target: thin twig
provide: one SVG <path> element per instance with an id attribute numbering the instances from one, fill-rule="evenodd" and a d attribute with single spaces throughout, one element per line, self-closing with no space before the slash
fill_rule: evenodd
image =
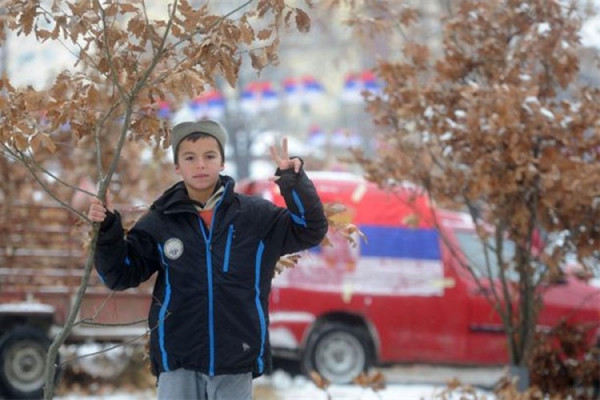
<path id="1" fill-rule="evenodd" d="M 129 344 L 135 343 L 137 341 L 147 336 L 152 332 L 158 328 L 160 324 L 160 322 L 151 328 L 148 328 L 144 334 L 136 336 L 131 339 L 118 343 L 108 348 L 98 351 L 80 356 L 74 357 L 70 359 L 66 360 L 60 364 L 61 367 L 67 364 L 75 361 L 79 359 L 85 358 L 101 354 Z M 173 314 L 168 311 L 163 322 Z M 146 320 L 140 320 L 135 323 L 139 323 L 143 321 L 148 321 Z"/>
<path id="2" fill-rule="evenodd" d="M 99 315 L 102 311 L 108 302 L 114 295 L 115 291 L 111 291 L 109 295 L 105 298 L 94 314 L 89 320 L 93 320 L 97 319 Z M 85 323 L 81 321 L 85 321 L 89 319 L 85 319 L 75 323 L 73 324 L 76 325 L 79 323 Z"/>
<path id="3" fill-rule="evenodd" d="M 173 43 L 172 47 L 177 47 L 182 43 L 186 41 L 190 40 L 195 36 L 201 34 L 206 34 L 232 15 L 246 7 L 255 0 L 249 0 L 239 6 L 235 9 L 225 14 L 214 22 L 205 30 L 199 28 L 190 34 L 185 36 L 178 41 Z M 173 8 L 176 9 L 175 5 Z"/>
<path id="4" fill-rule="evenodd" d="M 124 88 L 120 85 L 117 72 L 114 67 L 113 60 L 111 53 L 109 50 L 109 45 L 110 43 L 108 35 L 108 29 L 105 11 L 100 1 L 96 0 L 97 5 L 100 11 L 101 20 L 103 29 L 104 45 L 104 53 L 107 60 L 108 65 L 110 73 L 112 83 L 116 86 L 122 98 L 128 98 Z"/>
<path id="5" fill-rule="evenodd" d="M 124 327 L 138 325 L 142 323 L 148 323 L 148 318 L 143 319 L 126 322 L 120 323 L 101 323 L 93 321 L 93 317 L 89 319 L 83 319 L 75 323 L 75 325 L 100 326 L 98 327 Z"/>
<path id="6" fill-rule="evenodd" d="M 87 222 L 92 223 L 86 215 L 82 213 L 78 210 L 74 208 L 68 203 L 59 198 L 41 179 L 37 174 L 35 166 L 35 162 L 33 160 L 34 165 L 32 166 L 25 155 L 21 152 L 17 150 L 17 153 L 15 153 L 15 157 L 27 168 L 31 175 L 34 179 L 50 197 L 60 204 L 64 208 L 68 210 L 76 215 L 80 218 Z M 8 153 L 12 150 L 7 149 Z"/>
<path id="7" fill-rule="evenodd" d="M 68 364 L 78 360 L 102 354 L 116 349 L 120 347 L 124 347 L 125 345 L 132 344 L 147 336 L 150 331 L 148 329 L 144 334 L 140 335 L 128 340 L 115 344 L 114 345 L 104 349 L 90 353 L 70 358 L 64 361 L 59 364 L 61 368 Z"/>

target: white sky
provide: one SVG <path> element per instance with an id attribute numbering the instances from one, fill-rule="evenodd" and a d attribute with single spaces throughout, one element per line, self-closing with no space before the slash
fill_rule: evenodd
<path id="1" fill-rule="evenodd" d="M 582 45 L 586 47 L 595 47 L 600 49 L 600 15 L 597 15 L 587 21 L 582 28 L 581 33 Z"/>

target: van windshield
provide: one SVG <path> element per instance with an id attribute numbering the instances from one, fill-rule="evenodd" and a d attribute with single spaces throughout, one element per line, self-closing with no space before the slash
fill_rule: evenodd
<path id="1" fill-rule="evenodd" d="M 499 278 L 499 266 L 493 238 L 488 238 L 486 247 L 482 240 L 475 231 L 463 231 L 454 232 L 461 250 L 470 266 L 472 267 L 475 274 L 480 278 L 490 278 L 495 279 Z M 506 263 L 512 261 L 515 254 L 515 242 L 505 238 L 503 242 L 503 259 Z M 518 275 L 513 268 L 509 268 L 506 272 L 506 276 L 508 280 L 515 281 L 519 280 Z M 489 268 L 490 273 L 488 273 L 488 262 Z"/>

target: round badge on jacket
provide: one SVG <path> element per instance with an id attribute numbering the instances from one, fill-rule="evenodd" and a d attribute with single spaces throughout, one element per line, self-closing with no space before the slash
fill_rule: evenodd
<path id="1" fill-rule="evenodd" d="M 165 242 L 164 247 L 164 252 L 166 257 L 172 260 L 176 260 L 182 255 L 184 248 L 183 243 L 180 239 L 176 238 L 170 238 Z"/>

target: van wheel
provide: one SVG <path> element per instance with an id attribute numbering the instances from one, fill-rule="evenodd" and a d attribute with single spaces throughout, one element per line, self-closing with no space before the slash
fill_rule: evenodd
<path id="1" fill-rule="evenodd" d="M 51 342 L 42 330 L 29 326 L 19 326 L 3 335 L 0 341 L 0 383 L 9 399 L 34 399 L 43 397 L 44 373 L 46 362 L 46 355 Z"/>
<path id="2" fill-rule="evenodd" d="M 367 332 L 359 327 L 338 323 L 326 322 L 315 330 L 309 337 L 302 359 L 303 372 L 308 373 L 315 371 L 332 383 L 348 383 L 363 372 L 367 371 L 371 363 L 371 349 Z"/>

